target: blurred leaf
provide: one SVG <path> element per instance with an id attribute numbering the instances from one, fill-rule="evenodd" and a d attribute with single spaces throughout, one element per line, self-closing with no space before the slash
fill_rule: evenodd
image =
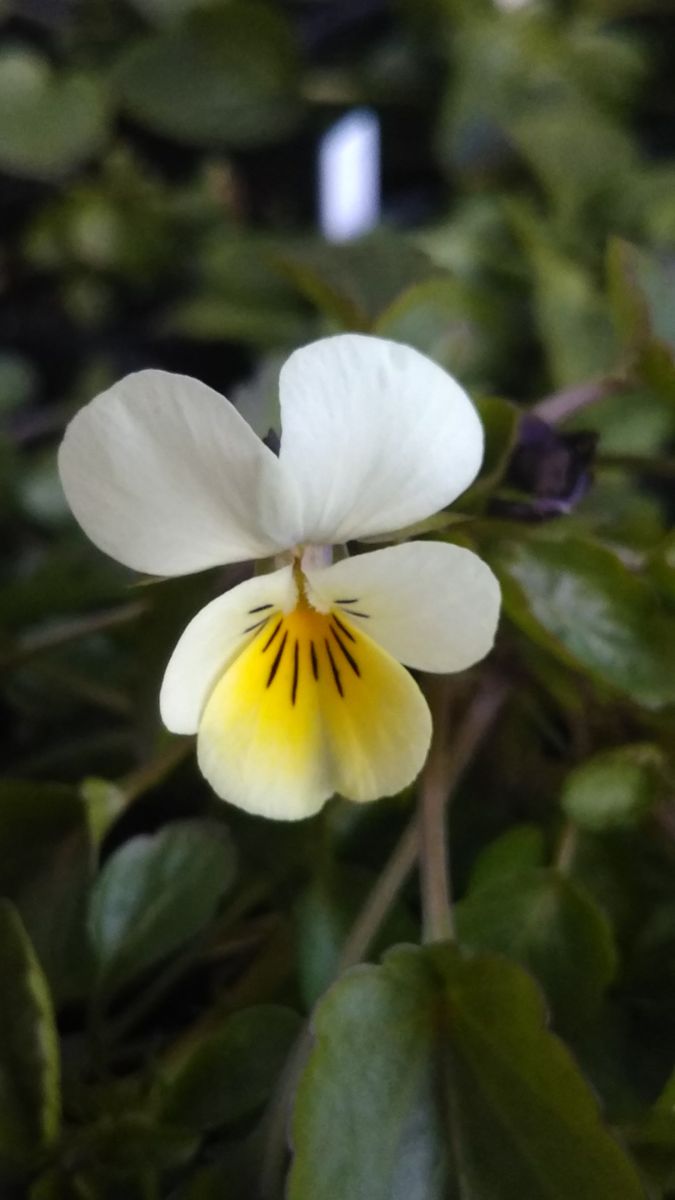
<path id="1" fill-rule="evenodd" d="M 638 162 L 636 152 L 629 136 L 616 122 L 600 111 L 594 111 L 585 98 L 565 101 L 553 96 L 549 102 L 522 113 L 511 123 L 511 132 L 516 144 L 549 194 L 550 201 L 564 220 L 571 223 L 591 203 L 607 202 L 613 196 L 619 198 L 628 178 Z"/>
<path id="2" fill-rule="evenodd" d="M 0 900 L 0 1058 L 0 1156 L 10 1161 L 35 1161 L 35 1156 L 56 1141 L 60 1128 L 60 1072 L 57 1034 L 48 987 L 18 913 L 8 901 Z"/>
<path id="3" fill-rule="evenodd" d="M 478 856 L 472 870 L 469 887 L 470 894 L 476 892 L 479 888 L 501 882 L 516 874 L 531 872 L 532 868 L 543 867 L 545 860 L 545 845 L 543 831 L 536 825 L 516 825 L 488 844 Z"/>
<path id="4" fill-rule="evenodd" d="M 377 319 L 387 311 L 396 299 L 413 286 L 440 273 L 428 257 L 411 242 L 384 232 L 379 232 L 342 246 L 319 243 L 300 246 L 278 255 L 279 266 L 296 287 L 325 314 L 338 322 L 344 329 L 368 332 L 374 330 Z"/>
<path id="5" fill-rule="evenodd" d="M 617 351 L 610 318 L 605 299 L 585 266 L 558 248 L 546 226 L 523 208 L 513 208 L 513 219 L 531 266 L 534 295 L 534 312 L 537 328 L 546 353 L 552 384 L 557 388 L 567 387 L 593 376 L 606 373 L 616 366 Z"/>
<path id="6" fill-rule="evenodd" d="M 252 1114 L 266 1102 L 272 1092 L 301 1026 L 301 1018 L 291 1009 L 268 1005 L 243 1010 L 228 1016 L 219 1030 L 188 1046 L 187 1052 L 180 1051 L 176 1063 L 170 1062 L 160 1070 L 156 1092 L 160 1121 L 199 1133 L 207 1132 Z"/>
<path id="7" fill-rule="evenodd" d="M 462 508 L 472 511 L 477 502 L 479 507 L 500 482 L 509 464 L 510 459 L 517 442 L 522 413 L 517 406 L 499 397 L 482 397 L 477 400 L 476 405 L 483 427 L 485 440 L 483 459 L 478 477 L 461 499 Z"/>
<path id="8" fill-rule="evenodd" d="M 632 744 L 592 756 L 570 773 L 565 782 L 561 800 L 562 807 L 568 818 L 581 827 L 593 832 L 636 826 L 654 806 L 664 790 L 664 755 L 657 746 L 646 744 Z"/>
<path id="9" fill-rule="evenodd" d="M 609 294 L 616 326 L 630 357 L 631 365 L 638 378 L 670 400 L 675 402 L 675 266 L 670 259 L 646 252 L 616 237 L 610 243 L 608 253 Z"/>
<path id="10" fill-rule="evenodd" d="M 160 24 L 168 24 L 179 20 L 192 11 L 204 5 L 205 0 L 130 0 L 131 4 L 138 10 L 141 15 Z"/>
<path id="11" fill-rule="evenodd" d="M 0 416 L 19 409 L 21 405 L 28 404 L 33 400 L 38 386 L 38 378 L 37 371 L 29 358 L 6 350 L 0 352 Z"/>
<path id="12" fill-rule="evenodd" d="M 598 544 L 573 537 L 558 541 L 536 538 L 527 542 L 505 544 L 498 550 L 496 568 L 502 572 L 504 607 L 510 618 L 528 636 L 582 672 L 625 693 L 637 703 L 656 709 L 675 702 L 675 643 L 673 623 L 646 582 L 628 570 L 616 555 Z"/>
<path id="13" fill-rule="evenodd" d="M 351 927 L 376 881 L 376 876 L 365 870 L 344 864 L 334 864 L 330 871 L 316 877 L 300 895 L 296 908 L 296 921 L 298 952 L 298 970 L 302 997 L 306 1007 L 311 1008 L 336 977 L 344 944 Z M 393 906 L 387 920 L 383 922 L 368 957 L 372 957 L 394 942 L 415 938 L 417 930 L 416 924 L 400 902 Z"/>
<path id="14" fill-rule="evenodd" d="M 118 849 L 106 862 L 92 890 L 88 922 L 101 984 L 106 989 L 114 988 L 169 955 L 198 933 L 214 915 L 220 899 L 234 879 L 234 852 L 227 832 L 221 824 L 188 821 L 172 823 L 155 834 L 135 837 Z"/>
<path id="15" fill-rule="evenodd" d="M 492 359 L 491 346 L 499 327 L 499 315 L 465 284 L 447 275 L 413 284 L 399 295 L 378 317 L 374 330 L 378 335 L 413 346 L 462 379 L 488 369 Z"/>
<path id="16" fill-rule="evenodd" d="M 256 0 L 234 0 L 226 6 L 191 12 L 180 26 L 152 35 L 126 51 L 117 66 L 113 81 L 129 114 L 158 133 L 190 143 L 243 147 L 259 145 L 288 133 L 300 115 L 296 89 L 297 64 L 294 43 L 282 12 Z"/>
<path id="17" fill-rule="evenodd" d="M 107 109 L 100 86 L 95 80 L 76 74 L 57 75 L 41 57 L 26 49 L 6 48 L 0 57 L 0 166 L 10 173 L 41 179 L 60 178 L 100 148 L 108 133 Z"/>
<path id="18" fill-rule="evenodd" d="M 335 1200 L 336 1195 L 382 1200 L 438 1200 L 461 1189 L 464 1200 L 571 1200 L 595 1200 L 603 1194 L 617 1200 L 639 1200 L 643 1193 L 632 1166 L 601 1125 L 594 1098 L 561 1043 L 546 1031 L 541 1000 L 533 982 L 519 969 L 505 961 L 484 957 L 465 960 L 449 945 L 422 949 L 403 947 L 387 954 L 382 967 L 366 967 L 350 972 L 326 995 L 315 1016 L 316 1043 L 299 1086 L 293 1128 L 294 1158 L 288 1200 Z"/>
<path id="19" fill-rule="evenodd" d="M 0 782 L 0 894 L 12 900 L 27 928 L 42 967 L 58 1000 L 80 992 L 87 972 L 88 958 L 84 934 L 86 897 L 93 870 L 93 853 L 86 807 L 74 789 L 64 785 L 5 780 Z"/>
<path id="20" fill-rule="evenodd" d="M 609 924 L 601 911 L 584 891 L 554 869 L 521 869 L 474 888 L 456 907 L 459 943 L 472 949 L 503 953 L 531 971 L 540 980 L 558 1022 L 568 1030 L 597 1016 L 605 991 L 616 973 L 617 955 Z"/>
<path id="21" fill-rule="evenodd" d="M 111 826 L 125 808 L 125 793 L 120 787 L 108 780 L 90 777 L 82 781 L 80 793 L 86 806 L 89 828 L 93 844 L 98 848 Z"/>
<path id="22" fill-rule="evenodd" d="M 151 1170 L 162 1170 L 180 1166 L 192 1157 L 198 1145 L 197 1139 L 183 1129 L 164 1123 L 156 1123 L 144 1113 L 131 1113 L 108 1116 L 91 1124 L 73 1137 L 69 1148 L 76 1161 L 89 1170 L 100 1171 L 113 1176 L 123 1176 Z"/>

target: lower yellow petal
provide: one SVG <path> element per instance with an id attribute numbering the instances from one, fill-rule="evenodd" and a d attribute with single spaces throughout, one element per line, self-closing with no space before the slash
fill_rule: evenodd
<path id="1" fill-rule="evenodd" d="M 426 758 L 431 735 L 431 719 L 426 701 L 409 673 L 371 639 L 335 613 L 320 613 L 303 603 L 291 613 L 273 615 L 214 687 L 204 711 L 199 729 L 198 750 L 200 769 L 219 795 L 246 810 L 281 819 L 297 819 L 311 815 L 335 792 L 359 802 L 397 793 L 414 779 Z"/>

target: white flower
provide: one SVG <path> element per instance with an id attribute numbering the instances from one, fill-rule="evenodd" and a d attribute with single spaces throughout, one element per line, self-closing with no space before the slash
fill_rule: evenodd
<path id="1" fill-rule="evenodd" d="M 331 563 L 330 545 L 399 529 L 450 504 L 473 481 L 482 459 L 483 431 L 472 404 L 460 386 L 438 366 L 407 346 L 360 335 L 343 335 L 320 340 L 292 354 L 280 373 L 280 396 L 283 433 L 279 458 L 266 447 L 227 400 L 192 378 L 149 369 L 127 377 L 85 406 L 68 426 L 58 459 L 63 487 L 76 518 L 94 543 L 114 558 L 139 571 L 168 577 L 255 558 L 283 555 L 281 569 L 248 580 L 209 603 L 187 626 L 168 664 L 160 693 L 161 716 L 170 731 L 198 735 L 198 763 L 217 794 L 247 811 L 295 820 L 315 813 L 334 792 L 358 802 L 397 792 L 413 780 L 424 763 L 431 736 L 431 716 L 421 691 L 403 666 L 441 673 L 460 671 L 483 657 L 492 645 L 498 617 L 500 588 L 488 567 L 470 551 L 444 543 L 410 542 Z"/>

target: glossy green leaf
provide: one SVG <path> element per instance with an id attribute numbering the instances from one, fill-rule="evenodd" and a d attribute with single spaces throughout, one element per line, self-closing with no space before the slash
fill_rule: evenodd
<path id="1" fill-rule="evenodd" d="M 297 67 L 294 43 L 281 12 L 257 0 L 235 0 L 225 6 L 190 13 L 183 24 L 149 37 L 126 51 L 118 65 L 113 80 L 127 112 L 154 131 L 190 143 L 239 147 L 259 145 L 288 133 L 300 115 L 296 92 Z"/>
<path id="2" fill-rule="evenodd" d="M 7 900 L 0 900 L 0 1083 L 0 1158 L 11 1161 L 32 1160 L 34 1156 L 54 1143 L 58 1137 L 61 1121 L 60 1070 L 57 1034 L 49 989 L 30 941 L 16 909 Z"/>
<path id="3" fill-rule="evenodd" d="M 220 899 L 234 879 L 234 855 L 229 836 L 223 826 L 195 821 L 170 824 L 155 834 L 133 838 L 117 850 L 106 862 L 92 891 L 88 921 L 90 937 L 101 982 L 106 988 L 117 986 L 172 953 L 197 934 L 214 915 Z"/>
<path id="4" fill-rule="evenodd" d="M 218 1030 L 191 1044 L 161 1070 L 157 1087 L 157 1102 L 161 1121 L 198 1133 L 212 1130 L 254 1113 L 269 1099 L 301 1026 L 301 1018 L 291 1009 L 262 1004 L 230 1015 Z"/>
<path id="5" fill-rule="evenodd" d="M 59 178 L 101 147 L 108 132 L 107 110 L 100 84 L 94 80 L 77 74 L 61 75 L 52 72 L 46 60 L 27 50 L 6 49 L 0 58 L 0 166 L 10 173 L 40 179 Z"/>
<path id="6" fill-rule="evenodd" d="M 594 1017 L 598 1013 L 605 991 L 616 973 L 617 955 L 609 925 L 601 911 L 583 890 L 554 869 L 530 869 L 507 875 L 472 890 L 457 907 L 458 936 L 462 945 L 475 949 L 503 953 L 531 971 L 541 983 L 557 1020 L 566 1028 L 573 1028 Z"/>
<path id="7" fill-rule="evenodd" d="M 675 702 L 675 624 L 648 583 L 629 570 L 614 553 L 598 544 L 577 538 L 557 540 L 536 539 L 501 546 L 494 563 L 504 580 L 503 600 L 506 613 L 527 636 L 594 679 L 620 691 L 639 704 L 656 709 Z"/>
<path id="8" fill-rule="evenodd" d="M 570 773 L 565 782 L 561 799 L 562 807 L 569 819 L 582 828 L 594 832 L 635 826 L 649 813 L 664 791 L 664 755 L 658 747 L 650 744 L 631 744 L 593 756 Z"/>
<path id="9" fill-rule="evenodd" d="M 329 992 L 314 1016 L 316 1042 L 298 1089 L 292 1136 L 295 1151 L 288 1200 L 333 1200 L 340 1195 L 356 1200 L 438 1200 L 451 1195 L 467 1200 L 594 1200 L 603 1195 L 617 1200 L 641 1200 L 643 1193 L 633 1167 L 602 1124 L 595 1099 L 563 1045 L 547 1031 L 541 997 L 534 983 L 517 966 L 489 957 L 464 958 L 450 945 L 421 949 L 401 947 L 387 955 L 382 966 L 353 970 Z"/>

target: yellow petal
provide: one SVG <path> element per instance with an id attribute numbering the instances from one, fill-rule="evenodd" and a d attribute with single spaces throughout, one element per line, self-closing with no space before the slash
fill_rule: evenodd
<path id="1" fill-rule="evenodd" d="M 222 676 L 206 704 L 199 730 L 198 751 L 200 769 L 219 796 L 249 811 L 280 819 L 298 819 L 314 814 L 335 791 L 358 802 L 394 794 L 411 782 L 424 764 L 431 736 L 431 719 L 426 701 L 409 673 L 364 633 L 346 621 L 343 614 L 319 613 L 303 603 L 290 614 L 277 613 Z"/>

